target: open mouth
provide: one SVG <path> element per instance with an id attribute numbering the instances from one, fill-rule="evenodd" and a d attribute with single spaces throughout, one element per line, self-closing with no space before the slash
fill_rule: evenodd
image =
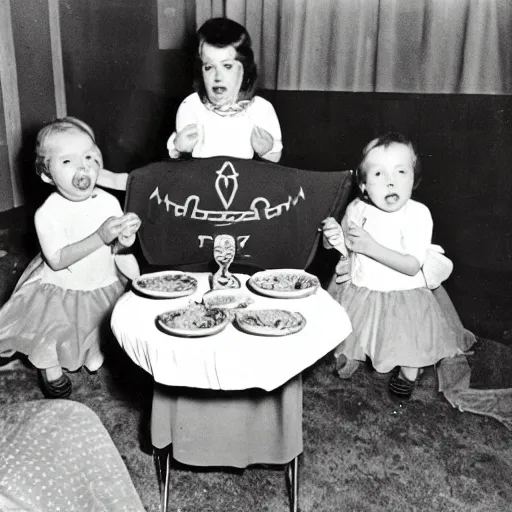
<path id="1" fill-rule="evenodd" d="M 91 185 L 92 181 L 90 177 L 89 176 L 81 175 L 75 175 L 73 178 L 72 182 L 73 186 L 80 190 L 87 190 Z"/>
<path id="2" fill-rule="evenodd" d="M 385 196 L 385 201 L 389 204 L 395 204 L 399 199 L 399 198 L 398 194 L 394 193 L 393 194 L 389 194 Z"/>
<path id="3" fill-rule="evenodd" d="M 212 90 L 215 95 L 221 95 L 225 93 L 227 89 L 226 87 L 222 86 L 214 86 L 216 87 L 212 87 Z"/>

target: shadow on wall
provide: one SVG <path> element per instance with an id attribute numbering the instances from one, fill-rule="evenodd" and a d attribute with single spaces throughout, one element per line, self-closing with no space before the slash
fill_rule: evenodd
<path id="1" fill-rule="evenodd" d="M 25 202 L 24 207 L 28 218 L 32 217 L 36 210 L 44 201 L 53 190 L 52 186 L 45 183 L 41 179 L 36 173 L 35 168 L 35 147 L 37 134 L 41 126 L 32 126 L 24 129 L 21 151 L 18 156 L 18 168 L 21 169 L 21 184 Z"/>

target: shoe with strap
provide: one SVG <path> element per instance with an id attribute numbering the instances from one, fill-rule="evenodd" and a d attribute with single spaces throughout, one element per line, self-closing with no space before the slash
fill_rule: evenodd
<path id="1" fill-rule="evenodd" d="M 411 397 L 414 390 L 419 379 L 423 372 L 423 369 L 419 369 L 417 376 L 413 381 L 409 380 L 405 375 L 401 374 L 401 367 L 397 366 L 393 371 L 388 384 L 388 388 L 390 393 L 396 397 L 407 400 Z"/>
<path id="2" fill-rule="evenodd" d="M 58 398 L 63 399 L 69 397 L 72 391 L 72 384 L 70 379 L 67 375 L 63 373 L 58 379 L 54 380 L 48 380 L 45 370 L 39 370 L 39 375 L 41 388 L 43 393 L 46 398 Z"/>

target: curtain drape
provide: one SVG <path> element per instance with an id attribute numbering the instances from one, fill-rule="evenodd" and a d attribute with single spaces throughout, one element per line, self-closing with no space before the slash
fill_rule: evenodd
<path id="1" fill-rule="evenodd" d="M 196 23 L 198 27 L 207 19 L 216 15 L 229 17 L 245 25 L 252 37 L 260 72 L 260 86 L 269 89 L 292 90 L 325 90 L 329 91 L 512 94 L 512 2 L 508 0 L 213 0 L 196 0 Z"/>

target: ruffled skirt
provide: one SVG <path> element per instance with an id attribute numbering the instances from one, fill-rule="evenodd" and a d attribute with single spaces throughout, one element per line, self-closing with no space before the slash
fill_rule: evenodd
<path id="1" fill-rule="evenodd" d="M 73 372 L 83 366 L 94 372 L 104 362 L 101 347 L 101 339 L 109 339 L 110 327 L 110 314 L 117 300 L 122 294 L 125 288 L 121 282 L 117 281 L 110 285 L 95 290 L 87 291 L 64 289 L 55 285 L 42 282 L 40 276 L 40 261 L 35 258 L 21 278 L 11 297 L 0 311 L 0 356 L 9 356 L 16 352 L 27 355 L 31 363 L 36 367 L 42 369 L 58 366 Z"/>
<path id="2" fill-rule="evenodd" d="M 377 372 L 387 373 L 396 366 L 423 367 L 434 364 L 444 358 L 453 356 L 463 352 L 457 345 L 458 333 L 456 328 L 445 314 L 430 289 L 424 288 L 409 290 L 382 292 L 356 286 L 352 284 L 341 284 L 330 283 L 329 292 L 345 309 L 352 323 L 353 331 L 345 341 L 336 348 L 335 355 L 344 354 L 347 358 L 364 361 L 368 356 Z"/>

